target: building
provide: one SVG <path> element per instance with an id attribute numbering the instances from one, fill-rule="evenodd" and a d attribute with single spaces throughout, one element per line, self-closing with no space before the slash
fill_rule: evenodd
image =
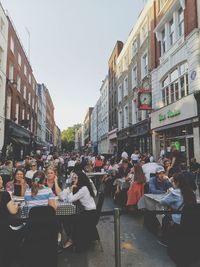
<path id="1" fill-rule="evenodd" d="M 45 86 L 45 90 L 46 106 L 46 137 L 47 151 L 51 153 L 53 152 L 53 148 L 54 132 L 55 125 L 54 114 L 54 107 L 53 102 L 48 89 Z"/>
<path id="2" fill-rule="evenodd" d="M 123 43 L 121 41 L 117 41 L 117 42 L 113 50 L 110 58 L 108 62 L 108 71 L 109 91 L 109 153 L 114 155 L 117 151 L 117 137 L 118 123 L 117 98 L 116 76 L 117 69 L 116 65 L 116 61 L 123 47 Z"/>
<path id="3" fill-rule="evenodd" d="M 98 153 L 98 101 L 100 100 L 98 100 L 94 107 L 94 108 L 91 115 L 91 138 L 92 152 L 97 155 Z"/>
<path id="4" fill-rule="evenodd" d="M 150 28 L 152 17 L 154 14 L 154 0 L 149 0 L 140 14 L 137 21 L 129 35 L 127 40 L 121 52 L 116 60 L 117 73 L 116 74 L 117 99 L 118 121 L 118 132 L 117 136 L 118 146 L 118 154 L 121 155 L 121 153 L 125 148 L 129 155 L 137 148 L 142 153 L 147 152 L 151 152 L 151 140 L 149 114 L 151 109 L 151 90 L 150 67 Z"/>
<path id="5" fill-rule="evenodd" d="M 5 120 L 5 105 L 6 85 L 6 81 L 7 81 L 6 77 L 7 57 L 8 36 L 8 23 L 6 15 L 4 12 L 3 8 L 0 3 L 0 158 L 1 156 L 4 143 Z"/>
<path id="6" fill-rule="evenodd" d="M 108 80 L 108 76 L 106 76 L 102 83 L 102 85 L 100 89 L 100 108 L 101 118 L 98 124 L 99 124 L 100 128 L 100 148 L 99 153 L 104 154 L 109 154 L 109 141 L 108 137 L 109 129 L 109 97 Z M 98 119 L 99 114 L 99 110 L 97 116 Z"/>
<path id="7" fill-rule="evenodd" d="M 11 21 L 10 17 L 7 16 L 8 22 L 8 38 L 7 61 L 7 78 L 6 89 L 5 112 L 6 121 L 5 124 L 5 132 L 4 151 L 6 158 L 22 159 L 26 154 L 30 154 L 34 149 L 34 138 L 37 134 L 37 108 L 36 85 L 31 66 L 21 42 Z"/>
<path id="8" fill-rule="evenodd" d="M 91 150 L 91 116 L 93 109 L 93 107 L 89 107 L 89 108 L 86 114 L 83 125 L 84 133 L 83 131 L 84 144 L 85 150 Z"/>
<path id="9" fill-rule="evenodd" d="M 75 151 L 80 152 L 82 152 L 82 150 L 84 146 L 83 131 L 83 125 L 81 125 L 78 130 L 77 128 L 75 131 Z"/>
<path id="10" fill-rule="evenodd" d="M 53 143 L 54 147 L 53 151 L 56 152 L 60 152 L 61 150 L 61 131 L 57 125 L 55 125 L 54 128 L 54 133 L 53 138 L 54 136 L 54 141 Z"/>
<path id="11" fill-rule="evenodd" d="M 189 163 L 190 159 L 195 156 L 199 162 L 200 159 L 199 111 L 200 99 L 199 95 L 200 73 L 200 43 L 197 12 L 200 10 L 199 1 L 193 0 L 176 0 L 172 1 L 168 0 L 155 0 L 156 7 L 154 20 L 152 24 L 151 35 L 151 44 L 152 48 L 151 55 L 152 79 L 153 111 L 151 115 L 151 127 L 153 134 L 153 154 L 159 158 L 160 150 L 164 149 L 167 155 L 170 153 L 171 147 L 174 144 L 181 153 L 181 158 Z"/>

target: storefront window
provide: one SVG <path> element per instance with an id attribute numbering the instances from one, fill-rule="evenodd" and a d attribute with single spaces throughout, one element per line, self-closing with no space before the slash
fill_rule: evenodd
<path id="1" fill-rule="evenodd" d="M 171 102 L 172 104 L 175 100 L 174 91 L 174 84 L 171 84 L 170 88 L 171 87 L 170 89 L 171 93 Z"/>
<path id="2" fill-rule="evenodd" d="M 185 90 L 185 81 L 184 76 L 180 78 L 181 94 L 181 97 L 184 97 L 186 93 Z"/>

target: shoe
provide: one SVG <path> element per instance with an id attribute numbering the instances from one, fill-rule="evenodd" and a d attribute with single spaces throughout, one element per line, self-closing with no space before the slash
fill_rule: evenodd
<path id="1" fill-rule="evenodd" d="M 158 244 L 159 244 L 165 247 L 168 247 L 168 245 L 166 241 L 164 240 L 157 240 Z"/>
<path id="2" fill-rule="evenodd" d="M 63 245 L 63 249 L 67 249 L 73 246 L 73 242 L 70 240 L 69 240 Z"/>

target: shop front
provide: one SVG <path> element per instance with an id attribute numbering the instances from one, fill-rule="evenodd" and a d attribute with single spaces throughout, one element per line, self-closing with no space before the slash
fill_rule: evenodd
<path id="1" fill-rule="evenodd" d="M 4 157 L 8 159 L 21 160 L 27 155 L 31 155 L 32 145 L 32 135 L 30 131 L 10 120 L 6 120 L 5 125 L 5 140 L 3 152 Z"/>
<path id="2" fill-rule="evenodd" d="M 108 133 L 108 153 L 111 155 L 116 155 L 117 153 L 117 129 L 115 129 L 113 130 Z"/>
<path id="3" fill-rule="evenodd" d="M 182 162 L 187 162 L 188 165 L 192 157 L 196 157 L 199 152 L 199 130 L 197 122 L 196 124 L 197 116 L 197 108 L 195 99 L 192 93 L 191 94 L 174 103 L 156 111 L 151 114 L 151 128 L 153 132 L 153 139 L 152 137 L 153 145 L 153 154 L 158 158 L 159 158 L 161 150 L 164 150 L 166 156 L 168 157 L 170 154 L 172 145 L 175 145 L 180 152 Z"/>

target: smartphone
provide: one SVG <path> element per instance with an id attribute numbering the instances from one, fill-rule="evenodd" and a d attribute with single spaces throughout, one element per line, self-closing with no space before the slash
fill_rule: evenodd
<path id="1" fill-rule="evenodd" d="M 14 195 L 17 196 L 21 196 L 21 185 L 15 184 L 14 185 Z"/>

